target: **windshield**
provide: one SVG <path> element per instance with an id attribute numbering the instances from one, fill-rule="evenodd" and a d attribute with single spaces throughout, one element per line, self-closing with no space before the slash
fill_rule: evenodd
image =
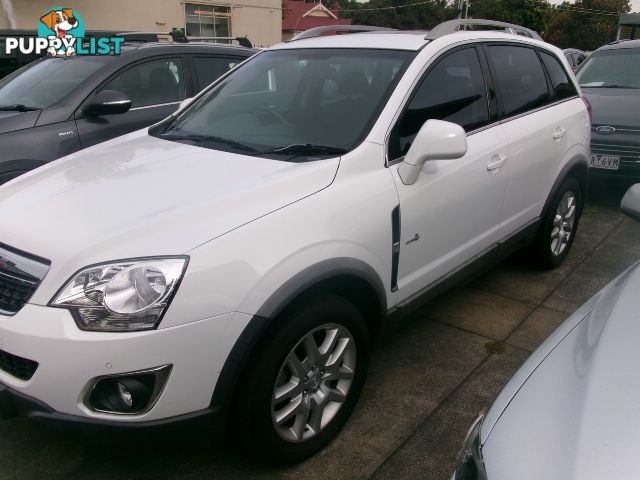
<path id="1" fill-rule="evenodd" d="M 640 49 L 622 48 L 618 49 L 606 50 L 595 53 L 587 59 L 576 75 L 581 87 L 590 88 L 640 88 Z"/>
<path id="2" fill-rule="evenodd" d="M 0 108 L 5 107 L 19 105 L 29 108 L 42 109 L 47 108 L 59 102 L 90 76 L 103 66 L 110 58 L 106 56 L 84 56 L 67 59 L 59 58 L 47 58 L 20 70 L 0 81 Z"/>
<path id="3" fill-rule="evenodd" d="M 404 69 L 416 53 L 392 50 L 340 49 L 297 49 L 264 52 L 233 72 L 175 120 L 155 136 L 169 140 L 186 142 L 204 147 L 253 155 L 263 155 L 290 161 L 311 157 L 339 155 L 352 149 L 362 140 Z"/>

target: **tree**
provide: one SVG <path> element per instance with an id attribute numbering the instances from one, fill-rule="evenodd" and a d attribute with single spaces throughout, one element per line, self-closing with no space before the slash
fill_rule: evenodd
<path id="1" fill-rule="evenodd" d="M 401 0 L 371 0 L 367 3 L 362 4 L 352 0 L 340 2 L 341 16 L 352 18 L 354 24 L 369 25 L 408 30 L 427 30 L 444 21 L 455 17 L 457 12 L 446 0 L 432 0 L 425 4 L 406 6 L 413 1 Z M 390 7 L 401 7 L 399 8 L 388 8 Z"/>
<path id="2" fill-rule="evenodd" d="M 555 8 L 555 14 L 545 34 L 546 40 L 562 48 L 578 48 L 584 50 L 594 50 L 605 44 L 614 40 L 616 36 L 619 14 L 631 11 L 631 5 L 629 0 L 579 0 L 574 3 L 566 2 Z"/>
<path id="3" fill-rule="evenodd" d="M 470 0 L 469 16 L 476 18 L 481 18 L 502 21 L 512 23 L 526 27 L 541 33 L 545 31 L 548 22 L 551 17 L 552 11 L 552 7 L 548 0 Z"/>

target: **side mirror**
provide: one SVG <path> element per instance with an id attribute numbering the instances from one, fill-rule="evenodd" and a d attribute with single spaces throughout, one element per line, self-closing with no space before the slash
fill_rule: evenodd
<path id="1" fill-rule="evenodd" d="M 640 183 L 637 183 L 629 188 L 622 200 L 620 206 L 623 212 L 625 213 L 635 220 L 640 222 Z"/>
<path id="2" fill-rule="evenodd" d="M 113 90 L 105 90 L 98 92 L 90 103 L 85 109 L 85 113 L 91 116 L 96 116 L 112 114 L 121 114 L 127 112 L 131 107 L 131 99 L 124 93 Z"/>
<path id="3" fill-rule="evenodd" d="M 426 162 L 432 160 L 444 160 L 461 158 L 467 153 L 467 144 L 466 133 L 462 127 L 453 123 L 437 120 L 428 120 L 420 129 L 398 170 L 400 177 L 405 185 L 411 185 L 416 182 Z"/>
<path id="4" fill-rule="evenodd" d="M 178 110 L 181 110 L 185 108 L 192 103 L 192 102 L 194 98 L 192 97 L 188 98 L 187 98 L 180 102 Z"/>

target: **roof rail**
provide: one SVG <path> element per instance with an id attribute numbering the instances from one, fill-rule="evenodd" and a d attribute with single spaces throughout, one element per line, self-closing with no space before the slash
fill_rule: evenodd
<path id="1" fill-rule="evenodd" d="M 304 31 L 286 42 L 290 42 L 308 38 L 312 38 L 320 36 L 324 33 L 333 31 L 338 32 L 344 32 L 357 33 L 375 31 L 391 31 L 395 29 L 382 27 L 363 25 L 330 25 L 328 26 L 324 26 L 312 28 Z"/>
<path id="2" fill-rule="evenodd" d="M 181 30 L 175 30 L 170 32 L 140 32 L 136 31 L 117 33 L 116 36 L 121 37 L 130 42 L 158 42 L 160 36 L 166 36 L 171 37 L 174 42 L 188 42 L 187 38 Z"/>
<path id="3" fill-rule="evenodd" d="M 245 37 L 186 37 L 188 41 L 237 41 L 240 46 L 248 48 L 253 48 L 253 45 L 246 35 Z"/>
<path id="4" fill-rule="evenodd" d="M 149 42 L 155 42 L 159 41 L 159 37 L 171 37 L 172 41 L 178 43 L 187 43 L 191 41 L 237 41 L 239 45 L 248 48 L 253 48 L 253 46 L 247 37 L 187 37 L 182 30 L 174 30 L 170 32 L 122 32 L 115 35 L 119 37 L 123 37 L 127 42 L 140 42 L 144 43 Z"/>
<path id="5" fill-rule="evenodd" d="M 426 34 L 425 39 L 430 40 L 434 40 L 445 35 L 457 32 L 463 27 L 472 26 L 495 27 L 503 29 L 510 33 L 525 36 L 539 40 L 543 40 L 538 33 L 528 28 L 513 24 L 497 21 L 481 19 L 458 19 L 443 22 L 435 27 Z"/>

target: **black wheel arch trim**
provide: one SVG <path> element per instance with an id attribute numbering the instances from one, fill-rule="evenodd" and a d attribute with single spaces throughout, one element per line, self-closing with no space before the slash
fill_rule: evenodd
<path id="1" fill-rule="evenodd" d="M 379 301 L 380 319 L 384 318 L 387 312 L 386 294 L 382 280 L 371 266 L 358 259 L 342 257 L 325 260 L 308 267 L 292 277 L 274 292 L 251 319 L 236 341 L 230 352 L 220 373 L 213 392 L 210 408 L 222 411 L 225 418 L 229 412 L 245 367 L 249 359 L 263 335 L 273 323 L 280 313 L 297 298 L 309 291 L 315 286 L 334 278 L 345 277 L 355 277 L 365 282 L 375 291 Z"/>
<path id="2" fill-rule="evenodd" d="M 588 185 L 589 171 L 589 165 L 586 158 L 581 155 L 576 155 L 569 161 L 564 166 L 557 177 L 552 187 L 546 200 L 541 214 L 541 218 L 544 218 L 547 213 L 556 194 L 561 185 L 570 175 L 573 170 L 577 168 L 585 168 L 585 174 L 584 179 L 576 178 L 577 181 L 584 187 L 584 191 L 582 192 L 583 198 L 586 198 Z"/>
<path id="3" fill-rule="evenodd" d="M 383 314 L 387 312 L 386 297 L 384 285 L 377 273 L 372 267 L 361 260 L 347 257 L 343 257 L 324 260 L 306 268 L 292 277 L 275 291 L 256 313 L 257 317 L 274 318 L 293 300 L 306 291 L 323 281 L 342 276 L 349 276 L 358 278 L 369 284 L 375 291 L 379 299 L 380 313 Z"/>

